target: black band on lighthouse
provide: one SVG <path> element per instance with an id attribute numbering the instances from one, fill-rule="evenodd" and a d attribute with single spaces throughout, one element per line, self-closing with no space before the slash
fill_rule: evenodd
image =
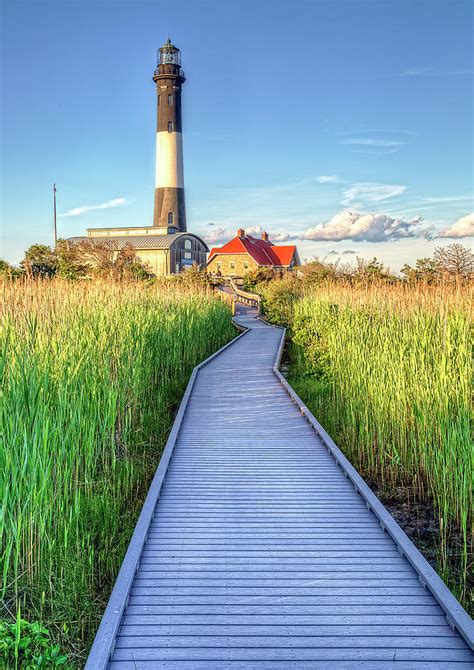
<path id="1" fill-rule="evenodd" d="M 157 132 L 168 132 L 170 128 L 169 124 L 171 123 L 174 132 L 182 132 L 181 103 L 181 87 L 176 85 L 173 81 L 167 80 L 159 80 L 157 83 L 158 103 L 157 112 Z"/>
<path id="2" fill-rule="evenodd" d="M 153 226 L 167 226 L 168 228 L 175 227 L 181 232 L 186 232 L 186 218 L 185 205 L 184 188 L 161 187 L 155 189 L 154 216 Z"/>

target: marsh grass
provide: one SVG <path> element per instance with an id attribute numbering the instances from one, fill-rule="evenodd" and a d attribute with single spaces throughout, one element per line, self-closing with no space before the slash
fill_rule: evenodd
<path id="1" fill-rule="evenodd" d="M 436 287 L 372 286 L 359 288 L 329 284 L 321 287 L 303 288 L 291 279 L 263 288 L 267 311 L 273 320 L 288 325 L 291 339 L 289 381 L 360 472 L 388 493 L 401 489 L 414 500 L 432 504 L 439 531 L 436 539 L 437 569 L 464 604 L 471 608 L 468 577 L 472 569 L 472 493 L 473 455 L 470 426 L 471 347 L 470 343 L 471 305 L 468 287 Z"/>
<path id="2" fill-rule="evenodd" d="M 0 457 L 3 509 L 0 531 L 2 566 L 3 618 L 14 620 L 20 606 L 23 618 L 42 621 L 81 665 L 120 565 L 149 484 L 173 420 L 173 414 L 194 366 L 234 336 L 227 306 L 203 287 L 185 287 L 176 282 L 163 282 L 148 286 L 138 283 L 72 283 L 56 281 L 6 283 L 2 288 L 1 362 L 2 390 L 0 417 L 2 446 Z"/>

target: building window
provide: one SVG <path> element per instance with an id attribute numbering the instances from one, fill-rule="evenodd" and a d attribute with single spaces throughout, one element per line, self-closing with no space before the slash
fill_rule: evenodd
<path id="1" fill-rule="evenodd" d="M 178 273 L 180 272 L 180 267 L 179 263 L 176 263 L 175 266 L 175 272 Z"/>
<path id="2" fill-rule="evenodd" d="M 173 212 L 169 212 L 168 215 L 168 225 L 172 225 L 173 223 L 174 217 Z"/>
<path id="3" fill-rule="evenodd" d="M 192 243 L 190 239 L 186 239 L 184 242 L 184 248 L 187 249 L 192 249 Z"/>
<path id="4" fill-rule="evenodd" d="M 235 263 L 236 262 L 232 261 L 230 263 L 230 268 L 231 270 L 235 269 Z"/>
<path id="5" fill-rule="evenodd" d="M 184 258 L 188 260 L 192 258 L 192 256 L 191 252 L 187 251 L 188 252 L 184 252 Z"/>
<path id="6" fill-rule="evenodd" d="M 171 133 L 173 132 L 173 122 L 169 121 L 168 124 L 168 132 Z"/>
<path id="7" fill-rule="evenodd" d="M 170 94 L 168 96 L 168 104 L 170 107 L 173 103 L 173 96 L 174 95 Z"/>

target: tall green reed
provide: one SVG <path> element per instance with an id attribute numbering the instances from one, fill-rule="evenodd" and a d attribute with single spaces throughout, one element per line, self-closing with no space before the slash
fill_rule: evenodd
<path id="1" fill-rule="evenodd" d="M 291 383 L 358 469 L 390 492 L 401 486 L 415 499 L 432 504 L 439 519 L 438 570 L 465 603 L 467 598 L 469 557 L 472 547 L 472 492 L 473 454 L 470 430 L 470 390 L 471 368 L 470 332 L 470 297 L 466 288 L 348 287 L 337 285 L 295 290 L 295 281 L 265 288 L 266 307 L 273 319 L 288 324 L 292 338 Z M 460 546 L 454 546 L 450 539 L 454 534 L 461 539 Z M 452 565 L 456 565 L 456 578 L 450 575 Z"/>
<path id="2" fill-rule="evenodd" d="M 54 281 L 7 284 L 3 286 L 0 371 L 2 376 L 0 465 L 3 507 L 0 531 L 4 617 L 14 618 L 20 606 L 24 617 L 41 620 L 57 633 L 78 658 L 82 658 L 108 596 L 173 419 L 173 413 L 194 366 L 234 336 L 227 305 L 201 287 L 188 288 L 167 282 L 154 285 L 102 283 L 80 284 Z"/>

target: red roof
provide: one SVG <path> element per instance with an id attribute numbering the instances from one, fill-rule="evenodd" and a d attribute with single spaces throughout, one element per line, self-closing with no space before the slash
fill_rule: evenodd
<path id="1" fill-rule="evenodd" d="M 296 245 L 282 246 L 275 246 L 269 241 L 252 237 L 250 234 L 243 237 L 237 236 L 225 244 L 221 247 L 215 247 L 211 249 L 208 262 L 217 254 L 232 254 L 247 253 L 255 260 L 258 265 L 269 266 L 289 266 L 292 259 L 296 251 Z"/>

